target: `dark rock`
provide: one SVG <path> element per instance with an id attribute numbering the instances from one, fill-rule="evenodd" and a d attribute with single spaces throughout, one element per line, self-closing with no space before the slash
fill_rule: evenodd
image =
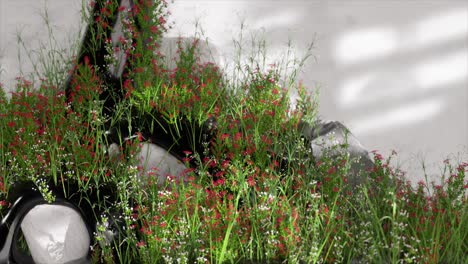
<path id="1" fill-rule="evenodd" d="M 354 135 L 341 123 L 337 121 L 329 121 L 327 122 L 319 121 L 315 124 L 311 124 L 303 122 L 301 123 L 300 128 L 303 134 L 310 142 L 313 156 L 318 160 L 326 156 L 335 157 L 345 154 L 349 155 L 349 160 L 351 164 L 348 177 L 348 183 L 353 189 L 367 181 L 369 172 L 373 167 L 374 163 L 368 152 Z"/>

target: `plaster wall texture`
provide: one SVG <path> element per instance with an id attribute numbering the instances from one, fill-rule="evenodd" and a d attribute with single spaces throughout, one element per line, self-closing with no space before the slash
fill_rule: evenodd
<path id="1" fill-rule="evenodd" d="M 388 155 L 394 150 L 399 154 L 393 162 L 407 172 L 407 177 L 414 182 L 425 178 L 425 173 L 430 180 L 440 181 L 441 169 L 446 158 L 468 160 L 468 2 L 461 0 L 427 0 L 409 1 L 387 0 L 378 1 L 364 0 L 289 0 L 178 0 L 170 5 L 171 19 L 175 24 L 167 37 L 193 37 L 196 21 L 202 26 L 204 35 L 217 50 L 217 58 L 220 64 L 228 67 L 236 55 L 232 40 L 239 36 L 242 21 L 244 25 L 243 33 L 247 40 L 251 36 L 266 40 L 268 62 L 273 62 L 284 54 L 290 39 L 295 53 L 298 57 L 303 56 L 309 43 L 313 43 L 312 55 L 298 77 L 309 90 L 319 90 L 320 116 L 325 119 L 337 120 L 348 126 L 366 148 Z M 0 80 L 8 90 L 14 86 L 14 77 L 21 72 L 26 75 L 34 71 L 31 61 L 38 61 L 34 52 L 31 60 L 25 55 L 25 51 L 33 51 L 48 41 L 48 31 L 43 22 L 44 10 L 48 9 L 48 19 L 59 46 L 46 46 L 46 50 L 59 50 L 71 55 L 72 43 L 77 43 L 83 25 L 80 20 L 81 0 L 0 0 Z M 18 45 L 17 38 L 18 31 L 22 37 L 24 45 Z M 424 160 L 426 173 L 421 168 Z"/>

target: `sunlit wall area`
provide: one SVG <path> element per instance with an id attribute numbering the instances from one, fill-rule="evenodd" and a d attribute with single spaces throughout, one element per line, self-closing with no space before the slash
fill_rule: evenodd
<path id="1" fill-rule="evenodd" d="M 333 71 L 339 78 L 324 84 L 334 86 L 330 91 L 328 104 L 322 104 L 323 113 L 333 113 L 349 125 L 352 130 L 368 147 L 388 153 L 392 148 L 400 153 L 400 163 L 412 178 L 422 178 L 422 162 L 424 162 L 430 180 L 437 179 L 444 159 L 449 155 L 456 159 L 459 151 L 467 160 L 468 127 L 468 3 L 461 1 L 382 1 L 371 4 L 366 1 L 351 1 L 330 6 L 331 17 L 336 18 L 337 28 L 329 43 L 330 64 Z"/>

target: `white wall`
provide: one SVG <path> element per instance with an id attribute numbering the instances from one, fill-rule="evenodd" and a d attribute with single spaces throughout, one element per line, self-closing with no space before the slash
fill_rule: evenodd
<path id="1" fill-rule="evenodd" d="M 66 54 L 70 56 L 72 50 L 70 45 L 79 39 L 79 29 L 83 28 L 81 22 L 81 12 L 82 0 L 0 0 L 0 82 L 8 89 L 13 89 L 15 83 L 15 79 L 21 72 L 25 77 L 34 74 L 37 70 L 32 66 L 36 63 L 39 68 L 39 51 L 45 51 L 47 56 L 54 56 L 59 60 L 59 54 Z M 55 39 L 50 40 L 49 33 L 51 29 L 52 35 Z M 21 41 L 17 40 L 20 36 Z"/>
<path id="2" fill-rule="evenodd" d="M 437 179 L 443 160 L 448 156 L 456 157 L 459 153 L 468 161 L 468 2 L 460 0 L 426 0 L 408 1 L 386 0 L 377 1 L 365 0 L 304 0 L 300 1 L 224 0 L 177 0 L 171 5 L 172 19 L 176 24 L 168 36 L 189 36 L 193 34 L 195 19 L 200 21 L 207 37 L 225 57 L 226 64 L 232 56 L 232 38 L 238 34 L 241 22 L 245 21 L 247 34 L 249 30 L 258 36 L 262 35 L 267 39 L 272 61 L 285 49 L 288 39 L 292 40 L 297 54 L 304 54 L 306 45 L 314 40 L 313 59 L 308 62 L 301 76 L 304 84 L 311 89 L 320 89 L 320 113 L 323 118 L 338 120 L 347 125 L 369 150 L 378 150 L 387 155 L 394 149 L 399 153 L 399 162 L 413 182 L 423 178 L 420 162 L 424 158 L 430 179 Z M 30 63 L 23 57 L 22 62 L 18 64 L 15 33 L 18 29 L 22 32 L 28 49 L 36 49 L 40 41 L 47 41 L 47 32 L 39 15 L 47 2 L 50 19 L 60 43 L 68 45 L 66 40 L 76 38 L 80 21 L 79 14 L 81 0 L 0 0 L 0 68 L 4 70 L 0 75 L 0 81 L 8 88 L 12 87 L 12 79 L 16 76 L 21 65 L 25 73 L 31 70 Z"/>
<path id="3" fill-rule="evenodd" d="M 176 26 L 172 34 L 191 34 L 195 20 L 199 20 L 210 40 L 229 56 L 232 37 L 238 33 L 242 21 L 256 34 L 264 32 L 273 56 L 286 48 L 288 39 L 293 40 L 298 54 L 303 54 L 307 43 L 314 41 L 313 58 L 309 61 L 301 77 L 307 88 L 320 90 L 320 113 L 323 118 L 339 120 L 348 126 L 369 150 L 378 150 L 388 156 L 395 149 L 399 155 L 395 162 L 408 172 L 408 176 L 415 182 L 424 178 L 421 161 L 425 162 L 426 172 L 431 180 L 439 179 L 443 160 L 448 157 L 468 159 L 468 2 L 445 0 L 392 1 L 350 0 L 243 1 L 225 0 L 211 1 L 179 0 L 174 3 L 172 12 Z"/>

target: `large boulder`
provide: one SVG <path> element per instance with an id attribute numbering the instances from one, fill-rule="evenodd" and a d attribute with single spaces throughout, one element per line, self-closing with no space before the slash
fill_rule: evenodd
<path id="1" fill-rule="evenodd" d="M 87 227 L 79 212 L 70 207 L 54 204 L 42 204 L 34 207 L 25 215 L 21 223 L 21 228 L 35 263 L 51 264 L 68 263 L 74 261 L 83 261 L 87 257 L 91 240 Z"/>

